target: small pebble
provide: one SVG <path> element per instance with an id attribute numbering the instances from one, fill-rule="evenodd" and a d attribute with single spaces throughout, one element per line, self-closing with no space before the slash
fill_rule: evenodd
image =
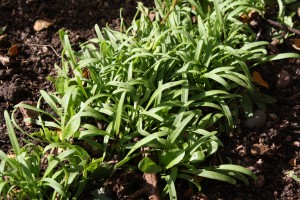
<path id="1" fill-rule="evenodd" d="M 256 110 L 253 115 L 253 116 L 249 118 L 245 121 L 245 125 L 249 128 L 259 128 L 263 127 L 266 123 L 266 115 L 264 111 L 260 110 Z"/>
<path id="2" fill-rule="evenodd" d="M 300 146 L 300 142 L 299 141 L 295 141 L 293 142 L 292 142 L 291 146 L 299 148 Z"/>
<path id="3" fill-rule="evenodd" d="M 278 116 L 276 114 L 272 113 L 271 114 L 270 112 L 269 117 L 274 121 L 278 120 Z"/>
<path id="4" fill-rule="evenodd" d="M 43 53 L 48 53 L 49 51 L 49 49 L 45 46 L 43 46 L 42 49 Z"/>
<path id="5" fill-rule="evenodd" d="M 287 86 L 290 82 L 290 75 L 287 71 L 283 70 L 278 74 L 278 78 L 277 85 L 279 87 L 283 87 L 283 88 Z"/>

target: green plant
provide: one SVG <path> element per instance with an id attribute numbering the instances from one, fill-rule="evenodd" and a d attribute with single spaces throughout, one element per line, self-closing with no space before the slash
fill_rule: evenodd
<path id="1" fill-rule="evenodd" d="M 78 146 L 65 143 L 53 143 L 43 148 L 30 143 L 28 143 L 21 148 L 18 143 L 16 136 L 7 111 L 4 113 L 9 135 L 13 149 L 14 154 L 7 156 L 4 152 L 0 150 L 0 194 L 2 198 L 7 199 L 65 199 L 68 197 L 78 198 L 85 187 L 87 179 L 87 164 L 90 158 L 84 149 Z"/>
<path id="2" fill-rule="evenodd" d="M 194 0 L 170 1 L 155 0 L 155 10 L 150 12 L 148 8 L 138 3 L 138 12 L 129 28 L 126 28 L 121 18 L 120 31 L 114 31 L 107 27 L 101 30 L 95 25 L 97 37 L 81 45 L 80 52 L 73 51 L 67 35 L 63 30 L 59 32 L 63 44 L 62 65 L 58 68 L 58 77 L 54 81 L 57 92 L 51 95 L 41 90 L 41 97 L 36 107 L 19 103 L 16 108 L 21 107 L 36 111 L 40 116 L 36 119 L 29 119 L 42 127 L 38 135 L 42 141 L 50 143 L 58 140 L 66 145 L 72 140 L 84 141 L 98 151 L 98 157 L 82 169 L 93 175 L 106 168 L 111 174 L 117 168 L 141 170 L 146 173 L 154 173 L 166 182 L 166 186 L 161 193 L 162 197 L 169 195 L 170 199 L 177 199 L 175 183 L 177 179 L 184 179 L 191 182 L 201 191 L 197 176 L 219 180 L 234 184 L 239 180 L 248 185 L 247 175 L 255 179 L 255 175 L 249 170 L 239 166 L 219 162 L 219 166 L 209 166 L 206 161 L 224 144 L 217 138 L 219 134 L 235 127 L 235 121 L 241 108 L 247 117 L 253 113 L 253 105 L 261 107 L 272 98 L 262 94 L 254 88 L 249 68 L 266 61 L 299 56 L 298 54 L 284 54 L 268 56 L 265 48 L 266 42 L 254 42 L 256 36 L 247 25 L 237 19 L 242 13 L 254 10 L 259 12 L 263 7 L 263 2 L 250 0 L 246 1 L 227 0 L 201 1 L 201 5 Z M 114 166 L 106 164 L 116 155 L 120 158 Z M 155 17 L 152 21 L 148 15 L 152 13 Z M 22 131 L 18 125 L 13 121 L 15 126 Z M 46 112 L 44 106 L 52 112 Z M 59 138 L 55 133 L 59 133 Z"/>

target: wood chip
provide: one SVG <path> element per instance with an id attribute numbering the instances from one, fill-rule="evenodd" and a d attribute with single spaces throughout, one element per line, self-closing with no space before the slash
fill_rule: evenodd
<path id="1" fill-rule="evenodd" d="M 42 30 L 45 29 L 49 28 L 52 24 L 53 26 L 53 23 L 49 21 L 40 19 L 36 21 L 33 28 L 34 28 L 35 32 L 36 30 L 37 32 Z"/>
<path id="2" fill-rule="evenodd" d="M 0 56 L 0 62 L 3 63 L 1 64 L 5 66 L 6 65 L 10 62 L 10 58 L 8 57 L 6 57 Z"/>

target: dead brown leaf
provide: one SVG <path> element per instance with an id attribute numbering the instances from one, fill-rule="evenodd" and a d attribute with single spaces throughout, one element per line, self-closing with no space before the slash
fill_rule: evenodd
<path id="1" fill-rule="evenodd" d="M 252 75 L 254 82 L 261 86 L 266 87 L 264 88 L 269 88 L 269 86 L 267 82 L 263 80 L 262 76 L 261 75 L 261 74 L 256 71 L 254 71 Z"/>
<path id="2" fill-rule="evenodd" d="M 11 57 L 14 57 L 18 55 L 19 53 L 19 48 L 20 44 L 15 44 L 11 46 L 8 51 L 8 55 Z"/>
<path id="3" fill-rule="evenodd" d="M 256 156 L 258 155 L 262 155 L 270 157 L 273 157 L 276 152 L 277 151 L 279 147 L 274 145 L 274 144 L 271 146 L 266 145 L 259 143 L 261 144 L 254 144 L 251 148 L 251 154 Z"/>
<path id="4" fill-rule="evenodd" d="M 295 50 L 300 50 L 300 39 L 294 39 L 293 43 L 292 47 L 293 45 L 293 48 L 297 49 Z"/>

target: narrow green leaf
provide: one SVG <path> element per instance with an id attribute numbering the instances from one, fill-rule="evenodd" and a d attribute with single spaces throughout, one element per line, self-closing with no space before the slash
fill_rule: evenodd
<path id="1" fill-rule="evenodd" d="M 124 101 L 126 96 L 126 92 L 123 92 L 119 101 L 116 114 L 115 115 L 114 128 L 115 134 L 119 134 L 120 127 L 121 123 L 123 108 Z"/>
<path id="2" fill-rule="evenodd" d="M 60 109 L 58 108 L 56 104 L 53 100 L 50 95 L 49 95 L 43 90 L 41 90 L 40 93 L 45 100 L 53 110 L 56 114 L 60 116 L 61 114 Z"/>
<path id="3" fill-rule="evenodd" d="M 167 169 L 171 168 L 181 162 L 185 155 L 185 151 L 181 149 L 173 149 L 165 153 L 163 153 L 160 157 L 160 163 Z"/>
<path id="4" fill-rule="evenodd" d="M 191 123 L 191 121 L 195 116 L 195 114 L 193 113 L 191 114 L 187 117 L 179 124 L 178 124 L 177 128 L 173 131 L 171 133 L 169 137 L 168 136 L 168 140 L 172 143 L 176 142 L 175 141 L 179 136 L 185 128 L 190 121 Z"/>
<path id="5" fill-rule="evenodd" d="M 66 197 L 66 195 L 64 191 L 63 190 L 63 186 L 56 181 L 50 178 L 43 178 L 42 177 L 41 182 L 45 182 L 44 184 L 49 186 L 51 187 L 58 193 L 63 197 Z"/>
<path id="6" fill-rule="evenodd" d="M 232 178 L 228 176 L 221 173 L 216 172 L 203 169 L 204 170 L 180 170 L 180 172 L 196 175 L 198 176 L 207 178 L 221 181 L 236 185 L 236 181 Z"/>
<path id="7" fill-rule="evenodd" d="M 177 172 L 178 170 L 175 166 L 172 170 L 171 175 L 169 175 L 165 176 L 165 177 L 167 184 L 170 200 L 177 200 L 177 195 L 175 185 L 176 178 L 177 176 Z"/>
<path id="8" fill-rule="evenodd" d="M 255 180 L 256 180 L 257 177 L 256 176 L 252 171 L 244 167 L 236 165 L 230 164 L 224 164 L 222 165 L 221 165 L 217 167 L 216 168 L 216 169 L 225 170 L 236 171 L 238 172 L 249 176 Z"/>
<path id="9" fill-rule="evenodd" d="M 158 138 L 158 137 L 162 137 L 163 136 L 168 135 L 168 132 L 155 132 L 139 141 L 136 143 L 135 144 L 127 154 L 125 158 L 123 160 L 125 159 L 135 151 L 139 148 L 152 141 Z M 120 162 L 122 162 L 121 160 Z"/>
<path id="10" fill-rule="evenodd" d="M 184 80 L 178 80 L 180 81 L 170 82 L 166 83 L 162 85 L 154 92 L 149 100 L 147 105 L 145 109 L 145 110 L 149 110 L 148 109 L 151 104 L 155 99 L 157 96 L 161 95 L 162 91 L 167 90 L 165 89 L 169 89 L 176 86 L 183 84 L 186 81 Z"/>
<path id="11" fill-rule="evenodd" d="M 177 178 L 184 179 L 194 184 L 197 188 L 199 192 L 203 189 L 202 188 L 198 181 L 193 178 L 193 177 L 186 174 L 179 173 L 178 175 L 177 173 Z"/>
<path id="12" fill-rule="evenodd" d="M 12 123 L 9 116 L 8 112 L 5 109 L 4 114 L 4 116 L 7 128 L 8 134 L 10 139 L 11 145 L 12 143 L 13 150 L 16 155 L 17 156 L 21 154 L 21 150 L 16 136 L 14 131 Z"/>

